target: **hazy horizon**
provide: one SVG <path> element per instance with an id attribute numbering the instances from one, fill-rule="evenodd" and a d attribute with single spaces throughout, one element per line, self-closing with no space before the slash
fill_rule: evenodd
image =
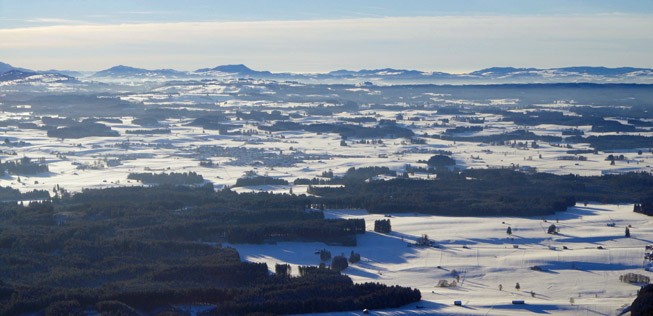
<path id="1" fill-rule="evenodd" d="M 648 67 L 641 67 L 626 65 L 608 67 L 600 65 L 566 65 L 562 66 L 541 68 L 537 67 L 516 67 L 509 65 L 494 65 L 486 67 L 461 71 L 425 70 L 421 69 L 389 67 L 365 68 L 350 68 L 328 69 L 321 71 L 288 71 L 284 70 L 270 71 L 273 73 L 283 74 L 284 73 L 303 75 L 318 74 L 325 74 L 338 71 L 355 71 L 378 70 L 387 69 L 413 71 L 420 71 L 426 73 L 436 73 L 440 72 L 457 75 L 463 75 L 482 70 L 493 68 L 504 68 L 527 69 L 529 68 L 545 70 L 550 69 L 575 68 L 581 67 L 614 69 L 619 68 L 632 68 L 653 69 Z M 269 71 L 269 68 L 254 68 L 247 64 L 235 62 L 234 63 L 210 65 L 192 69 L 185 69 L 177 68 L 172 65 L 160 68 L 146 68 L 139 65 L 119 64 L 100 69 L 97 69 L 51 68 L 36 69 L 19 65 L 12 64 L 1 60 L 0 63 L 4 63 L 16 68 L 22 68 L 37 71 L 73 71 L 85 73 L 94 73 L 118 67 L 128 67 L 153 71 L 166 70 L 172 70 L 186 72 L 193 72 L 198 70 L 215 68 L 221 66 L 229 66 L 242 65 L 254 71 Z"/>
<path id="2" fill-rule="evenodd" d="M 650 53 L 653 49 L 653 5 L 644 1 L 552 1 L 545 5 L 532 1 L 495 1 L 490 4 L 480 1 L 410 1 L 402 5 L 386 1 L 360 1 L 355 3 L 316 1 L 308 3 L 286 0 L 277 2 L 247 1 L 238 3 L 198 1 L 183 6 L 172 1 L 142 2 L 115 1 L 110 4 L 93 1 L 0 1 L 0 40 L 4 43 L 0 61 L 19 67 L 34 69 L 62 69 L 95 71 L 121 65 L 150 69 L 172 68 L 180 70 L 192 70 L 226 64 L 245 64 L 251 68 L 279 72 L 312 73 L 344 69 L 367 69 L 390 68 L 463 73 L 495 66 L 553 68 L 572 66 L 638 67 L 652 68 Z"/>

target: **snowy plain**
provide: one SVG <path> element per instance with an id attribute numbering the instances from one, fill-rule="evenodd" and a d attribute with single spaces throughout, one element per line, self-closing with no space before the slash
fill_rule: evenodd
<path id="1" fill-rule="evenodd" d="M 120 133 L 120 137 L 88 137 L 80 139 L 55 139 L 47 136 L 46 131 L 7 127 L 0 130 L 0 138 L 13 142 L 24 141 L 28 145 L 17 147 L 0 147 L 0 161 L 15 160 L 25 156 L 35 159 L 44 158 L 50 169 L 50 173 L 28 176 L 6 175 L 0 179 L 0 186 L 12 186 L 24 192 L 35 189 L 50 190 L 57 185 L 75 193 L 85 188 L 100 188 L 124 185 L 141 185 L 126 178 L 130 172 L 197 172 L 218 188 L 232 185 L 248 171 L 285 179 L 291 182 L 295 179 L 318 177 L 327 170 L 341 175 L 352 167 L 385 166 L 402 173 L 407 164 L 420 167 L 419 160 L 426 160 L 438 150 L 450 151 L 459 168 L 527 167 L 542 172 L 587 176 L 634 171 L 653 172 L 653 154 L 646 149 L 640 154 L 633 150 L 615 151 L 611 153 L 625 155 L 626 159 L 613 165 L 606 161 L 607 153 L 585 154 L 586 160 L 561 160 L 569 149 L 562 144 L 539 143 L 539 148 L 514 148 L 507 146 L 426 138 L 425 144 L 412 144 L 404 138 L 387 139 L 381 144 L 363 144 L 352 141 L 345 146 L 340 145 L 340 136 L 336 134 L 318 134 L 306 132 L 279 132 L 246 136 L 234 135 L 221 135 L 217 132 L 187 125 L 191 120 L 170 120 L 166 123 L 172 133 L 157 135 L 143 135 L 125 134 L 129 131 L 143 128 L 132 123 L 132 117 L 120 117 L 121 123 L 104 123 Z M 202 146 L 214 146 L 257 149 L 272 153 L 283 153 L 299 157 L 310 155 L 324 158 L 299 161 L 295 165 L 277 166 L 233 163 L 235 157 L 202 155 L 197 149 Z M 483 133 L 498 133 L 518 129 L 509 122 L 491 121 L 498 118 L 490 118 Z M 445 127 L 432 127 L 427 119 L 414 127 L 416 134 L 436 134 L 444 131 Z M 564 127 L 549 125 L 533 129 L 534 133 L 559 135 Z M 0 118 L 9 119 L 26 118 L 29 114 L 3 113 Z M 199 167 L 199 159 L 208 159 L 216 164 L 213 168 Z M 120 165 L 108 167 L 105 160 L 117 159 L 121 161 Z M 375 112 L 382 117 L 393 117 L 396 111 Z M 588 144 L 575 144 L 573 150 L 589 150 Z M 84 168 L 94 164 L 98 164 L 99 168 Z M 416 116 L 421 114 L 410 112 L 406 115 Z M 416 174 L 410 176 L 423 177 L 427 175 Z M 242 129 L 252 128 L 246 125 Z"/>
<path id="2" fill-rule="evenodd" d="M 360 253 L 363 260 L 343 271 L 356 282 L 375 282 L 419 288 L 424 301 L 395 310 L 371 311 L 379 315 L 616 315 L 633 300 L 639 286 L 620 282 L 618 276 L 631 272 L 653 276 L 642 269 L 644 246 L 653 243 L 652 218 L 632 212 L 633 204 L 609 205 L 582 202 L 564 212 L 542 218 L 493 217 L 449 217 L 399 213 L 369 214 L 363 210 L 326 210 L 326 216 L 336 218 L 365 218 L 368 232 L 358 236 L 357 247 L 341 247 L 315 243 L 286 242 L 264 245 L 233 245 L 244 260 L 267 263 L 272 271 L 276 263 L 290 263 L 296 274 L 298 265 L 316 265 L 321 262 L 315 251 L 326 248 L 334 254 Z M 338 134 L 289 131 L 248 135 L 222 135 L 217 132 L 187 125 L 192 119 L 169 119 L 162 122 L 172 133 L 159 135 L 133 135 L 125 132 L 144 128 L 128 117 L 118 117 L 122 123 L 102 122 L 122 135 L 118 137 L 94 137 L 61 140 L 48 137 L 45 130 L 2 127 L 0 136 L 11 142 L 24 141 L 26 145 L 17 147 L 1 146 L 0 160 L 5 161 L 24 157 L 45 158 L 50 173 L 28 176 L 3 175 L 0 186 L 11 186 L 24 192 L 35 189 L 50 190 L 57 185 L 75 193 L 84 189 L 142 184 L 126 178 L 131 172 L 197 172 L 216 187 L 231 186 L 248 171 L 288 180 L 318 177 L 329 170 L 339 175 L 354 167 L 385 166 L 402 173 L 407 164 L 418 166 L 438 151 L 450 151 L 459 168 L 525 167 L 556 174 L 596 175 L 634 171 L 653 171 L 653 154 L 645 148 L 641 154 L 632 149 L 610 152 L 627 158 L 611 165 L 605 152 L 583 154 L 587 159 L 560 160 L 569 156 L 566 144 L 539 142 L 538 148 L 522 148 L 424 137 L 425 144 L 413 144 L 404 138 L 384 138 L 382 144 L 365 144 L 349 139 L 344 147 Z M 301 108 L 317 106 L 316 102 L 274 102 L 265 100 L 243 101 L 234 96 L 250 91 L 264 95 L 275 93 L 256 82 L 249 86 L 235 87 L 222 83 L 207 83 L 200 85 L 170 85 L 144 93 L 125 94 L 123 100 L 150 106 L 173 106 L 193 110 L 198 103 L 217 99 L 212 108 L 231 112 L 270 106 L 301 112 Z M 405 119 L 397 123 L 410 126 L 416 135 L 439 135 L 449 128 L 473 126 L 455 116 L 407 108 L 403 110 L 362 110 L 357 113 L 337 113 L 332 117 L 302 117 L 295 120 L 300 123 L 336 122 L 340 119 L 367 116 L 379 119 L 395 119 L 399 111 Z M 198 147 L 214 146 L 318 157 L 283 166 L 238 163 L 235 156 L 203 154 Z M 517 126 L 495 114 L 472 115 L 484 119 L 484 129 L 468 136 L 492 135 L 525 129 L 540 135 L 560 135 L 568 126 L 549 124 L 531 127 Z M 265 191 L 301 194 L 306 192 L 307 186 L 283 185 L 234 188 L 236 192 Z M 25 105 L 26 112 L 0 112 L 1 120 L 14 119 L 40 124 Z M 394 232 L 387 235 L 371 232 L 374 219 L 390 218 Z M 482 102 L 449 98 L 433 94 L 434 101 L 449 105 L 487 106 Z M 439 247 L 407 247 L 423 234 L 427 234 Z M 458 286 L 446 288 L 436 286 L 440 280 L 454 281 L 454 269 L 459 276 Z M 536 106 L 567 111 L 568 105 L 562 102 Z M 552 222 L 561 229 L 558 235 L 547 234 L 546 229 Z M 573 144 L 573 150 L 592 151 L 588 144 Z M 242 130 L 255 129 L 254 122 L 233 121 L 243 125 Z M 514 104 L 516 100 L 496 99 L 489 104 Z M 358 88 L 351 90 L 376 95 L 379 90 Z M 209 168 L 198 165 L 204 158 L 216 165 Z M 624 229 L 631 224 L 632 238 L 624 238 Z M 592 135 L 591 126 L 577 126 L 588 135 Z M 327 315 L 360 315 L 361 311 Z M 430 175 L 416 173 L 409 177 L 426 178 Z M 525 300 L 525 305 L 513 305 L 512 300 Z M 651 129 L 637 134 L 653 137 Z M 330 98 L 331 94 L 309 96 L 315 98 Z M 121 162 L 109 167 L 107 162 L 116 159 Z M 453 306 L 454 300 L 460 300 L 463 306 Z M 512 235 L 505 234 L 508 227 L 512 229 Z"/>
<path id="3" fill-rule="evenodd" d="M 542 218 L 490 217 L 450 217 L 415 214 L 369 214 L 362 210 L 326 210 L 327 217 L 337 218 L 365 218 L 368 232 L 358 236 L 358 245 L 354 247 L 331 246 L 319 243 L 284 242 L 266 245 L 233 245 L 245 260 L 266 263 L 273 270 L 275 264 L 290 263 L 295 274 L 299 265 L 318 265 L 321 259 L 314 252 L 323 249 L 348 256 L 351 250 L 361 254 L 362 261 L 349 266 L 344 272 L 356 282 L 375 282 L 419 288 L 422 294 L 422 301 L 394 310 L 372 311 L 375 315 L 572 315 L 616 315 L 634 299 L 639 285 L 619 282 L 619 276 L 628 273 L 638 273 L 653 277 L 653 273 L 646 271 L 642 268 L 645 245 L 653 243 L 653 223 L 650 217 L 632 212 L 632 204 L 614 205 L 588 203 Z M 373 232 L 373 222 L 377 219 L 390 219 L 393 231 L 387 235 Z M 438 247 L 407 247 L 425 233 Z M 436 286 L 440 280 L 455 281 L 454 270 L 459 274 L 458 286 L 445 288 Z M 560 234 L 546 234 L 550 223 L 559 226 Z M 363 315 L 359 312 L 329 313 L 323 315 Z M 631 238 L 624 237 L 625 227 L 630 226 Z M 513 306 L 512 300 L 524 300 L 526 304 Z M 455 300 L 460 300 L 463 306 L 454 306 Z M 509 225 L 512 229 L 512 235 L 506 235 Z"/>

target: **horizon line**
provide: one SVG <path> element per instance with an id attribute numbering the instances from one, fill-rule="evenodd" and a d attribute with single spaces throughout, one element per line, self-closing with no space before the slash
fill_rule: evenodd
<path id="1" fill-rule="evenodd" d="M 296 74 L 300 75 L 321 74 L 328 74 L 332 72 L 343 71 L 359 72 L 364 71 L 389 70 L 406 71 L 416 71 L 428 74 L 431 73 L 443 73 L 455 75 L 463 75 L 470 74 L 474 72 L 496 68 L 523 70 L 547 70 L 573 68 L 594 68 L 617 69 L 629 68 L 647 70 L 653 70 L 653 67 L 623 65 L 614 67 L 599 65 L 573 65 L 549 67 L 526 67 L 499 65 L 485 67 L 473 70 L 460 71 L 440 70 L 426 70 L 414 68 L 399 67 L 397 68 L 390 66 L 379 68 L 374 67 L 353 69 L 347 68 L 335 68 L 330 70 L 313 72 L 292 71 L 288 70 L 278 71 L 271 71 L 266 68 L 258 69 L 251 68 L 244 63 L 224 63 L 213 66 L 203 67 L 192 69 L 170 68 L 142 68 L 138 66 L 132 66 L 120 63 L 110 67 L 101 69 L 59 69 L 55 68 L 43 69 L 32 69 L 31 67 L 17 66 L 11 63 L 0 61 L 0 62 L 10 66 L 16 69 L 23 69 L 37 72 L 58 71 L 91 72 L 98 72 L 120 67 L 125 67 L 150 71 L 161 71 L 168 70 L 192 73 L 201 70 L 211 70 L 218 67 L 231 66 L 243 66 L 253 71 L 262 72 L 268 71 L 273 74 Z"/>

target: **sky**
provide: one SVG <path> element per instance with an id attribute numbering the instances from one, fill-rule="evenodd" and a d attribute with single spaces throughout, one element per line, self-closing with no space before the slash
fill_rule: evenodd
<path id="1" fill-rule="evenodd" d="M 241 0 L 237 1 L 205 0 L 120 0 L 106 1 L 84 0 L 0 0 L 0 62 L 31 69 L 102 70 L 119 64 L 150 69 L 170 68 L 188 70 L 227 64 L 245 64 L 254 69 L 281 72 L 324 72 L 339 69 L 360 69 L 395 68 L 462 73 L 495 66 L 552 68 L 570 66 L 627 66 L 653 68 L 653 0 L 410 0 Z"/>

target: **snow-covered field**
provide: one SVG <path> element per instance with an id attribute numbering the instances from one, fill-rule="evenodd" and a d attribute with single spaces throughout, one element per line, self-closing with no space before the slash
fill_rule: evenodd
<path id="1" fill-rule="evenodd" d="M 653 152 L 648 148 L 596 152 L 586 144 L 574 144 L 524 141 L 528 146 L 516 146 L 445 140 L 436 137 L 451 128 L 483 126 L 482 130 L 460 133 L 455 136 L 488 136 L 520 131 L 532 132 L 540 136 L 560 136 L 572 126 L 550 124 L 519 126 L 498 114 L 467 112 L 461 115 L 441 113 L 434 105 L 477 107 L 520 104 L 518 99 L 469 100 L 443 94 L 426 93 L 432 101 L 422 107 L 412 107 L 409 99 L 395 98 L 383 104 L 388 108 L 373 108 L 361 101 L 357 111 L 308 116 L 309 109 L 332 106 L 330 99 L 341 98 L 331 87 L 322 87 L 306 95 L 296 95 L 290 89 L 283 98 L 271 98 L 278 93 L 270 88 L 278 84 L 289 88 L 300 83 L 271 83 L 253 80 L 246 85 L 236 79 L 188 84 L 167 85 L 134 93 L 121 93 L 119 100 L 150 108 L 229 113 L 229 121 L 220 122 L 238 128 L 240 133 L 228 134 L 188 125 L 193 118 L 167 118 L 160 121 L 160 126 L 144 127 L 134 123 L 134 117 L 120 116 L 120 123 L 102 122 L 121 134 L 117 137 L 94 137 L 61 140 L 49 137 L 43 129 L 22 129 L 13 124 L 0 127 L 0 161 L 15 160 L 25 156 L 35 159 L 43 158 L 49 169 L 49 173 L 19 176 L 6 174 L 0 177 L 0 186 L 11 186 L 22 191 L 51 190 L 56 186 L 75 192 L 85 189 L 141 184 L 126 178 L 131 172 L 196 172 L 217 187 L 231 186 L 247 172 L 288 180 L 291 184 L 235 188 L 236 192 L 257 191 L 306 194 L 307 185 L 292 185 L 294 179 L 319 177 L 326 171 L 340 176 L 352 167 L 384 166 L 402 173 L 408 163 L 415 167 L 425 167 L 424 161 L 439 152 L 451 152 L 458 168 L 510 168 L 559 174 L 596 175 L 634 171 L 653 171 Z M 420 288 L 424 301 L 396 310 L 372 311 L 379 315 L 432 314 L 473 315 L 614 315 L 633 300 L 639 286 L 619 282 L 619 275 L 631 272 L 653 276 L 642 269 L 644 246 L 653 243 L 653 228 L 650 217 L 632 212 L 632 205 L 587 204 L 578 206 L 546 218 L 446 217 L 411 214 L 391 214 L 393 233 L 386 235 L 372 232 L 374 220 L 387 217 L 358 210 L 331 210 L 325 213 L 331 218 L 365 218 L 369 232 L 358 236 L 358 247 L 340 247 L 314 243 L 282 243 L 271 245 L 235 245 L 244 260 L 267 263 L 272 270 L 275 263 L 290 263 L 297 274 L 297 265 L 316 265 L 320 262 L 315 250 L 328 249 L 335 255 L 348 255 L 352 250 L 362 255 L 363 260 L 344 271 L 356 282 L 376 282 Z M 273 123 L 249 121 L 234 117 L 237 111 L 281 110 L 299 124 L 340 123 L 349 119 L 374 118 L 359 124 L 371 128 L 382 120 L 396 120 L 400 126 L 409 127 L 423 143 L 414 143 L 405 138 L 346 139 L 335 133 L 316 133 L 300 131 L 266 132 L 256 127 Z M 42 126 L 44 122 L 25 105 L 16 105 L 18 111 L 0 112 L 0 120 L 17 120 Z M 556 109 L 569 116 L 579 115 L 569 110 L 575 102 L 534 103 L 530 109 Z M 407 247 L 425 233 L 438 247 Z M 126 131 L 168 128 L 171 134 L 138 135 Z M 653 137 L 651 126 L 624 133 Z M 358 87 L 345 90 L 377 96 L 380 91 Z M 598 135 L 587 125 L 572 127 L 588 136 Z M 437 287 L 440 280 L 457 280 L 456 287 Z M 609 154 L 625 156 L 612 165 L 606 159 Z M 550 224 L 558 225 L 560 234 L 546 234 Z M 624 238 L 624 229 L 630 225 L 632 238 Z M 200 166 L 201 161 L 212 161 L 213 167 Z M 432 176 L 416 173 L 408 176 L 423 178 Z M 524 300 L 527 304 L 513 305 L 512 300 Z M 265 158 L 262 152 L 273 154 L 274 158 Z M 461 301 L 462 306 L 454 306 L 453 301 Z M 352 312 L 331 315 L 361 314 Z M 509 226 L 513 235 L 505 233 Z"/>
<path id="2" fill-rule="evenodd" d="M 291 182 L 297 178 L 311 178 L 320 176 L 323 172 L 331 170 L 338 176 L 352 167 L 385 166 L 402 173 L 407 164 L 422 166 L 418 161 L 427 160 L 437 150 L 451 151 L 460 168 L 530 167 L 542 172 L 562 174 L 597 175 L 603 173 L 653 170 L 653 153 L 646 150 L 640 155 L 632 150 L 617 152 L 613 154 L 624 154 L 626 159 L 613 165 L 604 159 L 608 153 L 584 154 L 587 160 L 558 160 L 563 156 L 570 156 L 564 146 L 539 142 L 539 148 L 521 149 L 470 142 L 457 142 L 427 138 L 425 144 L 411 144 L 406 138 L 384 139 L 382 144 L 365 144 L 349 141 L 346 146 L 340 146 L 340 136 L 336 134 L 320 134 L 305 132 L 278 132 L 270 134 L 240 135 L 219 135 L 218 132 L 185 125 L 191 120 L 175 120 L 166 122 L 171 130 L 171 134 L 151 135 L 139 135 L 125 134 L 129 130 L 135 130 L 143 128 L 131 123 L 132 117 L 121 117 L 122 123 L 104 123 L 120 133 L 120 137 L 94 137 L 60 140 L 48 137 L 43 130 L 21 129 L 10 127 L 0 128 L 1 137 L 12 142 L 24 141 L 29 145 L 18 147 L 0 146 L 0 161 L 14 160 L 26 156 L 34 159 L 45 158 L 51 172 L 45 174 L 21 177 L 6 175 L 0 179 L 0 186 L 12 186 L 24 191 L 36 189 L 51 190 L 56 184 L 70 191 L 80 191 L 84 188 L 100 188 L 121 185 L 136 185 L 140 184 L 127 179 L 129 172 L 196 172 L 219 188 L 225 185 L 233 185 L 246 171 L 253 171 L 257 174 L 283 178 Z M 276 167 L 264 164 L 239 165 L 231 163 L 235 157 L 220 157 L 199 154 L 197 149 L 201 146 L 217 146 L 235 148 L 259 149 L 274 153 L 281 153 L 299 156 L 312 155 L 324 158 L 301 161 L 293 165 Z M 434 134 L 443 132 L 445 128 L 429 127 L 430 121 L 423 121 L 414 128 L 417 134 L 427 133 Z M 480 133 L 499 132 L 516 129 L 508 122 L 487 123 L 490 127 Z M 535 132 L 543 134 L 550 133 L 560 133 L 562 126 L 541 126 Z M 211 159 L 217 166 L 209 168 L 199 166 L 200 159 Z M 107 167 L 103 160 L 120 159 L 120 165 Z M 104 167 L 80 169 L 78 165 L 92 165 L 99 162 Z M 376 112 L 383 117 L 392 117 L 395 112 Z M 588 149 L 587 145 L 575 145 L 573 149 Z M 5 114 L 4 118 L 16 118 L 15 114 L 11 116 Z M 406 114 L 416 116 L 419 112 Z"/>
<path id="3" fill-rule="evenodd" d="M 328 249 L 334 256 L 343 253 L 347 257 L 352 250 L 362 255 L 362 261 L 352 265 L 343 272 L 357 282 L 375 282 L 419 288 L 424 301 L 395 310 L 373 311 L 377 315 L 536 315 L 541 314 L 564 315 L 616 315 L 634 299 L 639 286 L 620 282 L 619 276 L 629 272 L 653 276 L 642 268 L 645 245 L 653 243 L 653 224 L 651 218 L 632 211 L 632 205 L 608 205 L 592 203 L 571 208 L 567 211 L 543 218 L 485 217 L 446 217 L 415 214 L 372 214 L 358 210 L 326 210 L 328 217 L 362 218 L 366 220 L 368 232 L 358 236 L 358 247 L 331 246 L 319 243 L 288 242 L 265 245 L 233 245 L 245 261 L 266 262 L 273 271 L 275 263 L 290 263 L 297 274 L 297 265 L 316 265 L 321 262 L 315 250 Z M 387 235 L 372 232 L 374 220 L 385 218 L 391 215 L 392 232 Z M 423 234 L 427 234 L 439 247 L 407 247 Z M 458 286 L 448 288 L 436 287 L 440 280 L 455 281 L 454 270 L 459 274 Z M 558 226 L 560 231 L 558 235 L 547 234 L 547 228 L 552 224 Z M 328 313 L 328 315 L 355 315 L 363 312 Z M 631 238 L 625 238 L 624 230 L 630 224 Z M 513 305 L 512 300 L 525 300 L 525 305 Z M 463 306 L 454 306 L 454 300 L 460 300 Z M 508 225 L 513 231 L 510 237 L 506 232 Z M 541 271 L 532 270 L 536 265 Z"/>

